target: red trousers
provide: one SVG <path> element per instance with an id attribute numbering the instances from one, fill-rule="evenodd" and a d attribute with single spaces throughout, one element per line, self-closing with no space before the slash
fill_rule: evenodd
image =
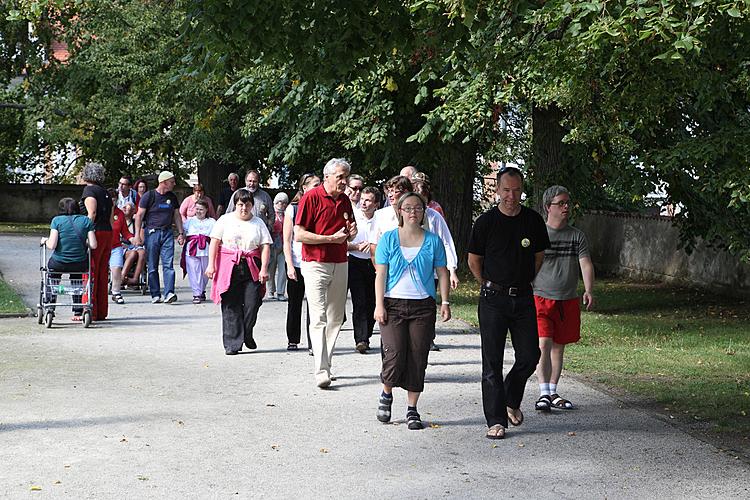
<path id="1" fill-rule="evenodd" d="M 108 312 L 108 281 L 109 261 L 111 252 L 112 236 L 112 231 L 103 231 L 97 230 L 95 233 L 97 241 L 97 248 L 92 251 L 92 261 L 91 266 L 93 277 L 93 294 L 92 301 L 93 309 L 92 320 L 99 321 L 106 319 Z"/>

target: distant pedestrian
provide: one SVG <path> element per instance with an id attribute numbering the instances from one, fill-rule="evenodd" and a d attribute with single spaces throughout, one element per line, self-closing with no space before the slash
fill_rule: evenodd
<path id="1" fill-rule="evenodd" d="M 141 198 L 139 207 L 135 217 L 136 236 L 135 245 L 141 245 L 141 235 L 145 233 L 145 244 L 147 257 L 148 275 L 148 283 L 152 303 L 173 303 L 178 299 L 175 293 L 174 248 L 174 237 L 172 227 L 173 223 L 177 228 L 178 232 L 177 240 L 180 245 L 184 244 L 184 235 L 181 218 L 178 211 L 179 204 L 176 195 L 172 192 L 176 184 L 174 176 L 171 172 L 163 171 L 158 176 L 158 186 L 153 190 L 149 191 Z M 162 265 L 162 273 L 164 281 L 163 298 L 159 276 L 159 261 Z"/>
<path id="2" fill-rule="evenodd" d="M 254 200 L 253 209 L 253 215 L 260 218 L 266 225 L 270 233 L 272 229 L 275 218 L 275 211 L 272 200 L 269 194 L 260 187 L 261 178 L 259 172 L 255 170 L 249 170 L 246 175 L 245 180 L 245 189 L 249 190 L 253 195 Z M 233 198 L 231 198 L 225 212 L 229 213 L 234 210 Z"/>
<path id="3" fill-rule="evenodd" d="M 581 319 L 578 292 L 578 278 L 582 273 L 584 284 L 583 303 L 589 311 L 593 304 L 594 269 L 589 253 L 587 241 L 584 233 L 568 224 L 571 210 L 570 194 L 565 187 L 556 185 L 548 188 L 543 195 L 543 205 L 546 215 L 546 224 L 551 246 L 545 252 L 544 261 L 533 283 L 536 314 L 541 355 L 536 370 L 541 395 L 534 406 L 537 410 L 548 411 L 552 408 L 561 409 L 572 409 L 574 404 L 558 395 L 558 383 L 562 370 L 565 345 L 579 341 Z"/>
<path id="4" fill-rule="evenodd" d="M 509 422 L 517 427 L 523 423 L 523 414 L 520 408 L 526 382 L 534 370 L 540 355 L 538 341 L 536 315 L 531 283 L 542 264 L 544 252 L 550 245 L 544 221 L 538 213 L 520 204 L 523 187 L 523 177 L 519 168 L 505 167 L 498 172 L 498 193 L 500 200 L 498 206 L 482 214 L 475 222 L 468 248 L 468 265 L 474 277 L 481 284 L 478 312 L 482 349 L 482 395 L 484 412 L 488 428 L 486 438 L 503 439 Z M 503 359 L 508 329 L 516 357 L 514 364 L 503 381 Z"/>
<path id="5" fill-rule="evenodd" d="M 135 204 L 136 210 L 139 205 L 140 200 L 143 195 L 148 191 L 148 185 L 145 179 L 139 178 L 133 183 L 132 187 L 136 192 L 136 199 Z"/>
<path id="6" fill-rule="evenodd" d="M 349 178 L 347 183 L 347 187 L 345 193 L 349 198 L 354 208 L 359 208 L 362 192 L 365 186 L 363 177 L 357 174 L 351 174 Z"/>
<path id="7" fill-rule="evenodd" d="M 227 185 L 222 187 L 218 200 L 216 210 L 216 218 L 217 218 L 224 214 L 227 210 L 227 208 L 235 192 L 239 187 L 239 175 L 232 171 L 227 178 Z"/>
<path id="8" fill-rule="evenodd" d="M 113 207 L 111 252 L 109 261 L 109 265 L 111 285 L 111 295 L 113 303 L 122 304 L 126 303 L 121 293 L 123 281 L 123 276 L 122 272 L 124 264 L 125 249 L 131 245 L 135 239 L 133 234 L 129 230 L 125 214 L 118 206 Z M 127 201 L 123 204 L 123 208 L 132 206 L 132 201 Z M 114 190 L 109 190 L 110 196 L 114 199 L 117 195 Z"/>
<path id="9" fill-rule="evenodd" d="M 119 179 L 118 187 L 116 191 L 116 196 L 112 198 L 116 201 L 116 208 L 122 209 L 126 203 L 130 202 L 131 203 L 136 204 L 138 197 L 137 191 L 131 187 L 132 181 L 129 175 L 124 175 Z"/>
<path id="10" fill-rule="evenodd" d="M 374 317 L 379 322 L 383 353 L 381 379 L 383 385 L 376 416 L 380 422 L 390 422 L 393 398 L 392 387 L 400 387 L 408 391 L 407 425 L 410 430 L 422 429 L 423 425 L 417 409 L 417 402 L 424 389 L 425 374 L 431 343 L 435 335 L 436 293 L 433 275 L 437 272 L 442 300 L 440 311 L 443 322 L 451 318 L 449 297 L 450 287 L 445 250 L 442 242 L 435 234 L 423 229 L 427 201 L 416 193 L 410 192 L 401 196 L 395 205 L 398 215 L 398 228 L 385 233 L 377 247 L 375 258 L 377 272 L 376 283 L 376 305 Z"/>
<path id="11" fill-rule="evenodd" d="M 289 196 L 285 193 L 281 192 L 276 194 L 273 201 L 274 206 L 275 220 L 271 231 L 273 242 L 271 249 L 271 256 L 269 264 L 269 272 L 268 295 L 270 300 L 286 301 L 285 293 L 287 282 L 287 275 L 285 262 L 283 238 L 283 226 L 286 208 L 289 203 Z"/>
<path id="12" fill-rule="evenodd" d="M 360 191 L 360 208 L 354 210 L 358 231 L 357 236 L 348 243 L 348 286 L 351 296 L 353 312 L 352 319 L 355 348 L 360 354 L 365 354 L 370 348 L 370 339 L 373 333 L 375 321 L 373 316 L 375 307 L 375 269 L 373 264 L 369 234 L 374 228 L 374 214 L 380 204 L 381 194 L 377 188 L 369 186 Z"/>
<path id="13" fill-rule="evenodd" d="M 92 250 L 93 298 L 92 321 L 100 321 L 106 319 L 108 312 L 108 272 L 111 250 L 113 206 L 113 200 L 107 191 L 102 185 L 105 179 L 105 169 L 100 163 L 87 163 L 83 171 L 83 179 L 86 183 L 82 196 L 82 200 L 88 217 L 94 224 L 97 242 L 96 248 Z"/>
<path id="14" fill-rule="evenodd" d="M 226 355 L 237 355 L 242 349 L 243 343 L 250 350 L 258 348 L 253 333 L 268 277 L 267 271 L 270 254 L 271 236 L 264 222 L 252 214 L 253 194 L 244 188 L 237 190 L 233 196 L 233 203 L 235 210 L 220 217 L 213 227 L 206 276 L 213 279 L 211 297 L 214 302 L 221 305 L 223 343 Z"/>
<path id="15" fill-rule="evenodd" d="M 208 278 L 205 274 L 208 266 L 210 236 L 216 220 L 208 216 L 209 207 L 207 200 L 199 199 L 194 206 L 194 215 L 187 219 L 184 226 L 185 236 L 185 243 L 182 254 L 181 265 L 183 272 L 187 274 L 192 291 L 193 298 L 192 302 L 197 305 L 206 300 L 205 290 Z"/>
<path id="16" fill-rule="evenodd" d="M 325 388 L 331 385 L 331 363 L 333 350 L 343 321 L 346 301 L 348 272 L 347 255 L 347 241 L 353 239 L 358 233 L 351 202 L 344 192 L 352 168 L 345 159 L 334 158 L 327 163 L 323 171 L 323 184 L 305 193 L 300 202 L 296 220 L 297 240 L 302 243 L 302 257 L 301 270 L 304 277 L 311 322 L 311 336 L 315 367 L 315 377 L 318 387 Z"/>
<path id="17" fill-rule="evenodd" d="M 294 224 L 298 209 L 298 203 L 304 193 L 320 185 L 321 181 L 317 175 L 309 173 L 301 177 L 298 186 L 298 191 L 285 211 L 283 227 L 283 236 L 284 254 L 288 279 L 287 284 L 288 302 L 287 307 L 286 330 L 288 342 L 287 350 L 297 350 L 301 339 L 301 324 L 302 310 L 305 294 L 305 285 L 304 278 L 301 272 L 302 252 L 302 243 L 296 239 L 296 230 Z M 306 328 L 309 352 L 312 356 L 311 341 L 309 331 L 309 313 L 306 322 Z"/>
<path id="18" fill-rule="evenodd" d="M 179 210 L 183 223 L 190 217 L 195 216 L 195 206 L 198 201 L 204 201 L 208 211 L 206 217 L 214 219 L 216 218 L 216 214 L 214 208 L 211 198 L 206 195 L 202 183 L 198 183 L 193 186 L 193 194 L 186 197 L 181 204 Z"/>

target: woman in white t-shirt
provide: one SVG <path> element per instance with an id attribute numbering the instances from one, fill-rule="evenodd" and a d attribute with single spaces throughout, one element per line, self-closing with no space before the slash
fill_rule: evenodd
<path id="1" fill-rule="evenodd" d="M 381 375 L 382 391 L 379 401 L 377 415 L 378 420 L 385 423 L 391 421 L 392 387 L 400 387 L 408 391 L 407 424 L 410 431 L 424 428 L 417 410 L 417 402 L 424 388 L 424 379 L 431 342 L 435 334 L 436 308 L 436 291 L 433 275 L 437 272 L 442 300 L 440 311 L 443 322 L 449 320 L 451 316 L 449 301 L 450 285 L 445 248 L 441 240 L 436 234 L 422 229 L 427 203 L 418 193 L 408 192 L 399 198 L 395 208 L 398 219 L 398 228 L 384 233 L 376 247 L 375 264 L 376 271 L 375 290 L 376 303 L 374 317 L 379 322 L 383 354 Z"/>
<path id="2" fill-rule="evenodd" d="M 210 235 L 209 261 L 205 276 L 213 279 L 211 297 L 214 302 L 221 305 L 223 340 L 226 355 L 234 355 L 241 351 L 243 342 L 250 350 L 258 348 L 252 334 L 258 311 L 265 293 L 265 284 L 268 279 L 267 271 L 270 254 L 271 236 L 264 222 L 252 214 L 254 198 L 249 190 L 243 188 L 237 190 L 233 196 L 235 207 L 234 211 L 224 215 L 215 223 Z"/>
<path id="3" fill-rule="evenodd" d="M 320 185 L 321 179 L 314 174 L 305 174 L 300 178 L 298 192 L 286 209 L 283 224 L 283 247 L 288 281 L 287 286 L 288 303 L 287 310 L 286 331 L 288 339 L 288 345 L 287 350 L 297 350 L 301 337 L 301 326 L 302 308 L 305 292 L 305 286 L 300 267 L 302 259 L 302 243 L 297 241 L 294 237 L 294 221 L 299 200 L 305 192 Z M 309 331 L 309 317 L 308 320 L 308 346 L 310 346 Z"/>

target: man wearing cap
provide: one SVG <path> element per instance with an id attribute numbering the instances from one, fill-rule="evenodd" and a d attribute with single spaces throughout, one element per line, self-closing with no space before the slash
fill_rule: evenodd
<path id="1" fill-rule="evenodd" d="M 153 304 L 164 302 L 169 304 L 176 301 L 177 297 L 174 291 L 175 279 L 174 262 L 174 242 L 172 224 L 178 228 L 178 241 L 180 245 L 184 244 L 184 235 L 181 217 L 178 210 L 179 204 L 176 196 L 172 191 L 176 184 L 174 176 L 171 172 L 163 171 L 158 175 L 158 187 L 144 194 L 140 201 L 138 210 L 135 216 L 136 235 L 145 234 L 145 243 L 147 258 L 149 288 Z M 164 280 L 164 290 L 163 299 L 161 293 L 158 268 L 160 259 L 162 264 L 162 272 Z M 141 245 L 140 236 L 136 236 L 135 245 Z"/>
<path id="2" fill-rule="evenodd" d="M 258 217 L 265 222 L 269 232 L 272 232 L 273 226 L 275 219 L 275 211 L 273 202 L 270 196 L 266 191 L 259 187 L 260 181 L 260 174 L 255 170 L 250 170 L 246 175 L 246 189 L 253 194 L 254 202 L 252 210 L 252 214 Z M 227 205 L 226 213 L 234 211 L 234 198 L 232 197 Z"/>
<path id="3" fill-rule="evenodd" d="M 475 222 L 468 248 L 468 266 L 481 287 L 478 310 L 482 355 L 482 395 L 484 412 L 488 428 L 486 438 L 503 439 L 509 422 L 516 426 L 523 424 L 523 416 L 520 407 L 527 379 L 533 373 L 540 356 L 538 341 L 536 314 L 531 283 L 542 265 L 545 249 L 550 247 L 546 226 L 538 213 L 520 204 L 523 187 L 523 177 L 519 168 L 505 167 L 498 172 L 498 205 L 480 216 Z M 503 357 L 508 329 L 510 331 L 515 357 L 514 364 L 503 381 Z"/>

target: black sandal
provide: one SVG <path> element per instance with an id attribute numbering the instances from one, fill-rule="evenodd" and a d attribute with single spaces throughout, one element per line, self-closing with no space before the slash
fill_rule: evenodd
<path id="1" fill-rule="evenodd" d="M 557 409 L 570 410 L 574 409 L 573 404 L 569 401 L 561 397 L 557 394 L 553 394 L 550 396 L 552 408 L 553 407 Z"/>
<path id="2" fill-rule="evenodd" d="M 535 404 L 535 408 L 537 411 L 550 412 L 552 405 L 552 400 L 550 395 L 541 395 Z"/>
<path id="3" fill-rule="evenodd" d="M 294 351 L 298 350 L 298 345 L 293 343 L 288 343 L 287 350 L 290 351 Z"/>

